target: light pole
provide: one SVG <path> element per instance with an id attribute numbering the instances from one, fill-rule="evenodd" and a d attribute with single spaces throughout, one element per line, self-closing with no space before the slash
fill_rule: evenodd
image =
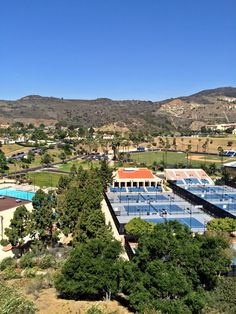
<path id="1" fill-rule="evenodd" d="M 162 209 L 162 217 L 163 217 L 166 224 L 167 219 L 166 221 L 167 214 L 167 210 L 166 209 Z"/>
<path id="2" fill-rule="evenodd" d="M 150 215 L 150 211 L 151 201 L 149 200 L 148 202 L 149 206 L 149 210 L 147 214 L 148 215 Z"/>
<path id="3" fill-rule="evenodd" d="M 129 215 L 129 195 L 128 197 L 128 217 Z"/>
<path id="4" fill-rule="evenodd" d="M 171 214 L 171 204 L 172 198 L 170 194 L 168 194 L 169 198 L 169 211 Z"/>
<path id="5" fill-rule="evenodd" d="M 188 212 L 189 210 L 190 218 L 190 228 L 192 232 L 192 209 L 191 208 L 187 208 Z"/>

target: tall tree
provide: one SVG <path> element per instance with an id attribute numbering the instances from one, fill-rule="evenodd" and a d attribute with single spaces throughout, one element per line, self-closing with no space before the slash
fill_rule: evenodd
<path id="1" fill-rule="evenodd" d="M 34 197 L 32 202 L 34 209 L 32 212 L 32 228 L 38 235 L 39 239 L 45 246 L 49 244 L 52 245 L 56 239 L 57 235 L 54 228 L 55 220 L 55 214 L 56 200 L 55 196 L 51 193 L 47 194 L 41 190 L 39 190 Z"/>
<path id="2" fill-rule="evenodd" d="M 20 245 L 24 243 L 23 238 L 29 234 L 31 230 L 31 220 L 30 213 L 24 205 L 17 207 L 10 222 L 9 228 L 5 228 L 5 233 L 9 240 L 12 245 L 14 246 L 18 244 Z"/>
<path id="3" fill-rule="evenodd" d="M 7 166 L 7 162 L 6 157 L 3 151 L 1 149 L 0 152 L 0 172 L 2 173 L 8 168 Z"/>
<path id="4" fill-rule="evenodd" d="M 102 182 L 103 187 L 106 188 L 110 183 L 111 185 L 112 179 L 112 168 L 109 167 L 109 163 L 105 160 L 102 160 L 100 163 L 100 169 L 98 170 L 98 174 L 100 175 Z"/>
<path id="5" fill-rule="evenodd" d="M 101 298 L 111 299 L 112 294 L 117 292 L 118 288 L 118 260 L 121 249 L 121 243 L 115 240 L 111 241 L 103 241 L 100 239 L 94 239 L 84 244 L 80 244 L 73 249 L 69 257 L 62 267 L 61 271 L 58 275 L 55 281 L 55 286 L 59 293 L 61 295 L 67 298 L 76 299 L 103 299 Z"/>

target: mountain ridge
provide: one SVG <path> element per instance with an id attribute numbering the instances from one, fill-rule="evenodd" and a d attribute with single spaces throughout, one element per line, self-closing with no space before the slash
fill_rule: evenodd
<path id="1" fill-rule="evenodd" d="M 236 121 L 236 87 L 220 87 L 215 89 L 203 90 L 188 96 L 182 96 L 158 101 L 142 100 L 114 100 L 104 97 L 90 100 L 86 99 L 67 99 L 50 96 L 28 95 L 16 100 L 0 100 L 0 121 L 10 122 L 15 121 L 21 121 L 25 123 L 33 123 L 37 124 L 37 120 L 43 121 L 47 124 L 53 124 L 59 121 L 63 120 L 73 124 L 80 124 L 89 127 L 103 127 L 103 126 L 117 123 L 132 130 L 148 130 L 173 129 L 178 130 L 190 128 L 195 129 L 207 124 L 232 122 Z"/>

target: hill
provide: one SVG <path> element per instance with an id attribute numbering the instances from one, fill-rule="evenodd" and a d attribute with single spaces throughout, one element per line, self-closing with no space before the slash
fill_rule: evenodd
<path id="1" fill-rule="evenodd" d="M 101 127 L 114 124 L 123 128 L 127 127 L 131 130 L 140 129 L 175 129 L 188 128 L 195 129 L 199 128 L 203 125 L 211 123 L 221 123 L 236 122 L 236 88 L 230 87 L 216 88 L 218 89 L 205 90 L 189 96 L 181 97 L 154 102 L 150 101 L 132 100 L 113 100 L 106 98 L 102 98 L 91 100 L 71 99 L 67 99 L 34 95 L 26 96 L 20 99 L 13 101 L 0 100 L 0 122 L 6 122 L 21 121 L 25 123 L 33 123 L 37 124 L 43 122 L 46 124 L 53 124 L 59 121 L 63 120 L 71 123 L 82 124 L 86 126 Z"/>

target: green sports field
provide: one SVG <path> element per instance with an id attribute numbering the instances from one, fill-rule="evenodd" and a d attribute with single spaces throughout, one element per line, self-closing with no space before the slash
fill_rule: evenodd
<path id="1" fill-rule="evenodd" d="M 28 178 L 30 178 L 32 182 L 32 186 L 33 185 L 41 187 L 57 187 L 59 179 L 62 174 L 57 173 L 45 172 L 31 172 L 27 174 Z"/>
<path id="2" fill-rule="evenodd" d="M 72 165 L 75 165 L 77 168 L 82 165 L 83 169 L 87 169 L 91 168 L 91 166 L 95 167 L 99 167 L 100 166 L 99 161 L 87 161 L 81 160 L 77 160 L 75 161 L 70 161 L 64 164 L 59 165 L 59 169 L 63 171 L 70 172 Z"/>
<path id="3" fill-rule="evenodd" d="M 187 158 L 185 153 L 171 152 L 167 152 L 167 154 L 164 153 L 166 152 L 161 152 L 157 151 L 159 152 L 144 152 L 131 154 L 131 158 L 139 162 L 143 162 L 149 165 L 153 164 L 154 161 L 158 163 L 160 163 L 165 159 L 168 166 L 174 166 L 179 163 L 181 163 L 186 166 L 187 166 Z M 192 153 L 194 154 L 189 155 L 189 164 L 191 163 L 192 166 L 196 168 L 196 167 L 200 167 L 203 163 L 209 164 L 215 162 L 219 167 L 221 164 L 221 159 L 219 156 L 213 155 L 206 155 L 196 154 Z M 224 157 L 222 162 L 227 162 L 236 160 L 236 158 L 228 158 Z M 191 161 L 190 163 L 190 159 L 191 157 Z"/>

